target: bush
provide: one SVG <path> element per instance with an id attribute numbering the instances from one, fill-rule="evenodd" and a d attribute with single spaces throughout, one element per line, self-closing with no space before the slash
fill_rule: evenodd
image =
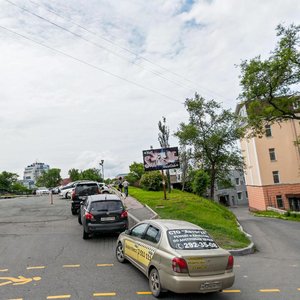
<path id="1" fill-rule="evenodd" d="M 152 172 L 148 172 L 142 175 L 141 182 L 140 182 L 142 187 L 144 190 L 153 191 L 157 191 L 161 190 L 162 186 L 162 176 L 159 171 L 150 171 Z"/>
<path id="2" fill-rule="evenodd" d="M 194 175 L 194 178 L 192 184 L 192 188 L 194 193 L 200 196 L 202 196 L 206 191 L 210 180 L 209 176 L 206 172 L 202 170 L 198 170 Z"/>

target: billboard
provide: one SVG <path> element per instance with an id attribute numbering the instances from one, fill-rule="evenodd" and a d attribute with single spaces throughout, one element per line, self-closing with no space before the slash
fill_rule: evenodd
<path id="1" fill-rule="evenodd" d="M 179 162 L 178 147 L 169 147 L 171 148 L 152 149 L 143 151 L 143 159 L 144 167 L 145 171 L 162 170 L 166 169 L 179 168 L 180 166 Z"/>

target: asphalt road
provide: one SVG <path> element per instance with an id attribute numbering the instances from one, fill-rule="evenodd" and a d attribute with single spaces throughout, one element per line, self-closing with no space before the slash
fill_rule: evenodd
<path id="1" fill-rule="evenodd" d="M 82 228 L 77 221 L 77 217 L 71 215 L 69 200 L 63 200 L 54 195 L 54 204 L 50 204 L 49 196 L 0 200 L 0 300 L 78 299 L 83 300 L 104 298 L 117 300 L 154 299 L 149 293 L 148 281 L 145 276 L 129 264 L 121 264 L 116 261 L 114 253 L 117 236 L 99 236 L 93 239 L 84 241 L 82 237 Z M 271 300 L 281 299 L 288 300 L 300 299 L 300 243 L 299 239 L 300 223 L 289 222 L 278 220 L 251 217 L 244 209 L 237 212 L 245 229 L 254 235 L 254 239 L 259 251 L 254 254 L 242 257 L 235 257 L 235 265 L 236 281 L 232 288 L 219 294 L 207 295 L 177 295 L 169 292 L 163 299 L 186 299 L 233 300 L 237 299 L 250 300 L 260 299 Z"/>

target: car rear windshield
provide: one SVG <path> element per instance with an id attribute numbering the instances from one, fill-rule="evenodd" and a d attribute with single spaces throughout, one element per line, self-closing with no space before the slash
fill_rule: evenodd
<path id="1" fill-rule="evenodd" d="M 122 202 L 118 200 L 105 200 L 103 201 L 92 202 L 91 205 L 91 210 L 98 211 L 116 211 L 123 210 L 124 207 L 123 206 Z"/>
<path id="2" fill-rule="evenodd" d="M 177 229 L 173 230 L 167 230 L 167 234 L 170 246 L 175 249 L 184 250 L 196 250 L 215 249 L 219 248 L 215 241 L 209 236 L 207 232 L 203 230 L 191 229 Z"/>
<path id="3" fill-rule="evenodd" d="M 76 192 L 80 195 L 92 195 L 97 193 L 98 188 L 97 184 L 85 184 L 83 185 L 77 185 L 76 188 Z"/>

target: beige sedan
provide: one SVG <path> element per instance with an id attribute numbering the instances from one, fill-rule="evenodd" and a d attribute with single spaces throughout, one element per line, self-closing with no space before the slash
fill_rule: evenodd
<path id="1" fill-rule="evenodd" d="M 233 263 L 233 256 L 227 251 L 219 247 L 211 237 L 200 227 L 188 222 L 176 220 L 160 220 L 152 220 L 142 221 L 132 228 L 120 234 L 117 242 L 116 251 L 117 260 L 122 263 L 128 260 L 148 277 L 150 289 L 152 293 L 155 297 L 159 297 L 161 293 L 168 290 L 177 293 L 205 293 L 221 291 L 232 286 L 234 282 Z"/>

